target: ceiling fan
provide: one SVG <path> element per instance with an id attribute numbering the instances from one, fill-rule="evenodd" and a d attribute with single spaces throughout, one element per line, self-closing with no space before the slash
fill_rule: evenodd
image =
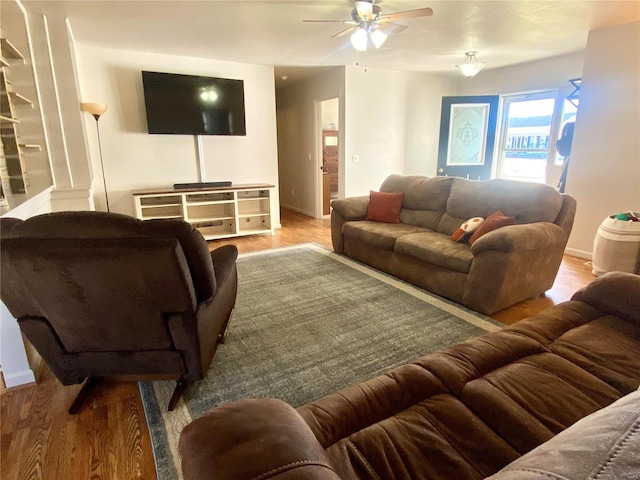
<path id="1" fill-rule="evenodd" d="M 374 4 L 375 0 L 367 1 L 355 1 L 355 7 L 351 12 L 351 20 L 303 20 L 303 22 L 342 23 L 350 26 L 332 36 L 331 38 L 339 37 L 351 33 L 351 42 L 356 50 L 363 51 L 367 50 L 368 42 L 369 38 L 377 49 L 383 44 L 389 34 L 402 32 L 408 28 L 406 25 L 392 23 L 396 21 L 410 18 L 432 16 L 434 11 L 430 8 L 422 8 L 388 14 L 383 14 L 380 6 Z"/>

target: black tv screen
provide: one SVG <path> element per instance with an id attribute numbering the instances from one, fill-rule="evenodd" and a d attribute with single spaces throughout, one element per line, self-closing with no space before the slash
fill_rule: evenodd
<path id="1" fill-rule="evenodd" d="M 244 85 L 242 80 L 144 71 L 142 75 L 148 127 L 148 133 L 153 134 L 218 135 L 246 136 L 244 97 Z"/>

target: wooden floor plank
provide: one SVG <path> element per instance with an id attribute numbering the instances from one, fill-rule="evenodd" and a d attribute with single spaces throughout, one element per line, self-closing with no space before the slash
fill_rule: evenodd
<path id="1" fill-rule="evenodd" d="M 63 387 L 45 365 L 38 374 L 38 385 L 0 391 L 0 476 L 4 480 L 72 479 L 76 480 L 139 479 L 156 480 L 153 453 L 137 382 L 127 382 L 99 384 L 78 415 L 68 415 L 67 410 L 81 386 Z M 314 219 L 289 210 L 282 210 L 281 228 L 273 235 L 255 236 L 210 242 L 210 250 L 229 243 L 237 245 L 240 253 L 312 242 L 331 248 L 330 219 Z M 541 297 L 531 299 L 492 315 L 497 320 L 510 324 L 570 298 L 573 293 L 594 279 L 585 261 L 565 255 L 558 277 L 551 290 Z"/>

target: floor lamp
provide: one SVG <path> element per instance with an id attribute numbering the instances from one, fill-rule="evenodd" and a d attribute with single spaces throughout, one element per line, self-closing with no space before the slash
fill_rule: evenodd
<path id="1" fill-rule="evenodd" d="M 82 111 L 88 112 L 95 118 L 100 157 L 101 167 L 106 201 L 107 211 L 110 212 L 106 180 L 105 176 L 101 143 L 99 126 L 99 122 L 100 116 L 106 112 L 107 108 L 107 104 L 99 103 L 82 103 L 81 106 Z"/>

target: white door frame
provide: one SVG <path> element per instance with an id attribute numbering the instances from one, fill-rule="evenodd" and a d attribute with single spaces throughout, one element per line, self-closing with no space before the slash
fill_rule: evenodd
<path id="1" fill-rule="evenodd" d="M 343 199 L 344 193 L 344 164 L 343 160 L 344 140 L 343 117 L 342 113 L 343 109 L 343 96 L 341 91 L 337 96 L 314 100 L 314 157 L 313 162 L 315 173 L 314 172 L 315 186 L 315 203 L 314 214 L 315 218 L 329 218 L 329 215 L 323 215 L 323 183 L 322 166 L 323 162 L 322 127 L 322 103 L 328 100 L 338 99 L 339 120 L 338 129 L 338 142 L 339 146 L 338 151 L 338 197 Z"/>

